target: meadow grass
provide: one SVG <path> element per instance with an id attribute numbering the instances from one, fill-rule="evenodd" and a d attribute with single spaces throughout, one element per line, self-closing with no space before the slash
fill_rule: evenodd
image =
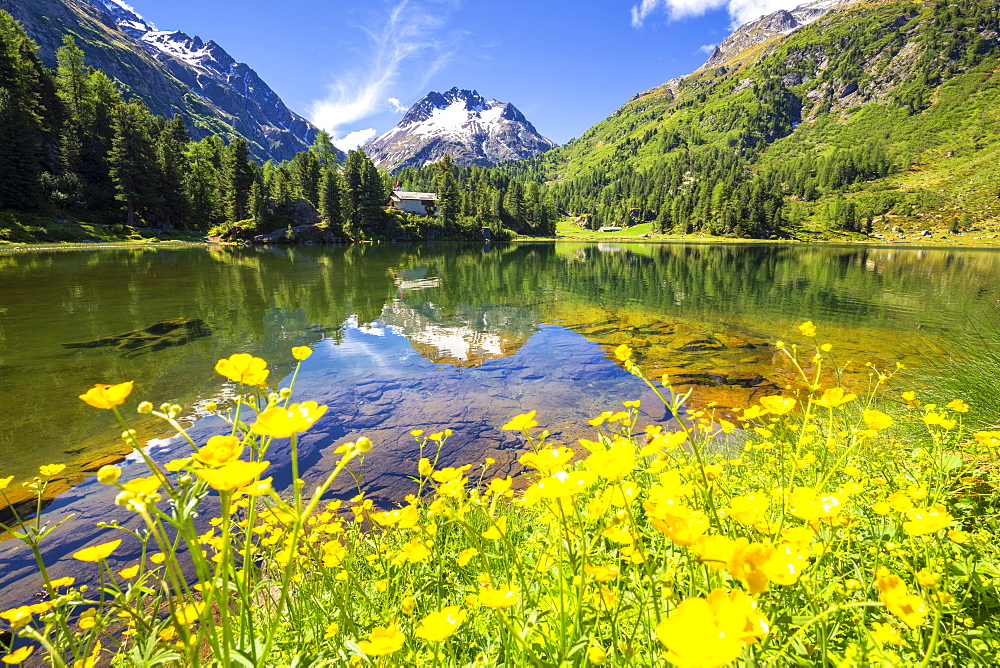
<path id="1" fill-rule="evenodd" d="M 558 666 L 601 664 L 620 666 L 803 666 L 994 665 L 1000 658 L 995 464 L 1000 432 L 966 430 L 967 403 L 956 398 L 945 405 L 922 403 L 918 391 L 894 387 L 894 371 L 871 369 L 872 389 L 863 397 L 821 379 L 837 376 L 824 366 L 830 345 L 817 345 L 815 325 L 800 325 L 801 345 L 777 344 L 801 375 L 797 383 L 744 409 L 736 423 L 682 407 L 685 397 L 668 393 L 669 379 L 650 379 L 633 361 L 628 345 L 614 350 L 618 361 L 657 393 L 677 419 L 637 430 L 639 402 L 628 400 L 591 420 L 593 438 L 554 444 L 532 413 L 515 416 L 502 428 L 523 434 L 522 479 L 492 476 L 493 460 L 441 468 L 437 459 L 451 432 L 412 432 L 421 454 L 412 465 L 412 493 L 391 508 L 379 508 L 361 491 L 349 501 L 330 500 L 326 492 L 339 476 L 357 475 L 372 444 L 366 437 L 339 446 L 340 461 L 322 485 L 310 490 L 300 481 L 280 495 L 266 476 L 274 441 L 290 443 L 294 479 L 298 479 L 297 440 L 326 410 L 312 402 L 291 403 L 297 366 L 289 387 L 269 393 L 265 360 L 242 354 L 218 362 L 216 370 L 241 387 L 231 405 L 208 407 L 231 427 L 202 444 L 190 441 L 192 455 L 160 465 L 146 458 L 151 475 L 123 482 L 116 466 L 102 467 L 98 479 L 119 489 L 116 503 L 142 518 L 142 531 L 112 526 L 73 557 L 101 573 L 101 587 L 87 589 L 47 576 L 44 548 L 46 535 L 59 530 L 38 513 L 6 528 L 33 550 L 49 596 L 0 614 L 16 633 L 1 659 L 11 665 L 42 655 L 54 666 L 132 665 L 321 666 L 331 665 Z M 97 385 L 80 399 L 120 416 L 125 439 L 135 441 L 119 411 L 134 385 Z M 106 561 L 124 541 L 142 543 L 141 560 L 115 571 Z M 137 411 L 156 414 L 188 438 L 176 420 L 181 407 L 142 402 Z M 50 465 L 25 484 L 41 493 L 61 465 Z M 920 437 L 896 438 L 910 422 L 921 426 Z M 197 528 L 198 513 L 212 513 L 209 531 Z M 295 359 L 306 359 L 309 348 L 294 348 Z M 14 481 L 0 477 L 0 492 Z"/>

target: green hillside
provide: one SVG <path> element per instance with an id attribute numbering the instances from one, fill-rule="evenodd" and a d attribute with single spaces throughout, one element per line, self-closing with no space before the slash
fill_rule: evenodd
<path id="1" fill-rule="evenodd" d="M 888 234 L 887 226 L 940 231 L 986 228 L 1000 219 L 1000 78 L 1000 4 L 993 0 L 926 3 L 893 0 L 852 4 L 786 36 L 777 36 L 731 58 L 721 66 L 698 72 L 641 94 L 579 138 L 537 157 L 499 167 L 506 176 L 542 183 L 560 211 L 573 216 L 589 213 L 590 225 L 652 222 L 655 231 L 679 233 L 702 232 L 752 237 L 798 236 L 831 230 Z"/>

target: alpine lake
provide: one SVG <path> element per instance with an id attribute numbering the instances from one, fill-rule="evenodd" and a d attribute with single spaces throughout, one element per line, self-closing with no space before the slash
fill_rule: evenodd
<path id="1" fill-rule="evenodd" d="M 370 244 L 330 247 L 145 247 L 0 253 L 0 477 L 15 476 L 6 492 L 23 511 L 32 498 L 20 483 L 35 476 L 43 463 L 68 465 L 47 487 L 46 512 L 53 522 L 72 515 L 45 543 L 53 577 L 81 574 L 67 554 L 95 541 L 101 521 L 135 525 L 135 518 L 113 504 L 115 489 L 98 485 L 93 475 L 103 464 L 120 463 L 124 480 L 144 475 L 145 465 L 120 439 L 121 430 L 110 412 L 91 408 L 77 398 L 96 383 L 136 382 L 122 413 L 157 462 L 189 454 L 190 448 L 163 423 L 134 411 L 139 400 L 182 405 L 181 421 L 199 443 L 224 429 L 221 419 L 206 416 L 206 402 L 230 403 L 236 387 L 213 370 L 216 360 L 243 351 L 268 359 L 272 386 L 287 387 L 294 362 L 289 348 L 306 345 L 313 349 L 296 379 L 295 398 L 328 405 L 326 415 L 299 440 L 305 480 L 311 487 L 332 468 L 338 446 L 365 434 L 375 443 L 357 474 L 369 496 L 385 506 L 411 491 L 418 453 L 412 430 L 454 430 L 442 454 L 441 465 L 479 464 L 492 457 L 486 478 L 518 472 L 523 437 L 499 428 L 516 414 L 533 410 L 552 443 L 570 445 L 594 432 L 585 421 L 606 410 L 621 410 L 621 401 L 641 399 L 644 422 L 662 422 L 672 417 L 651 391 L 621 367 L 612 350 L 626 342 L 652 378 L 668 375 L 677 391 L 693 389 L 688 408 L 715 407 L 720 418 L 794 382 L 793 370 L 775 341 L 796 342 L 811 358 L 813 341 L 800 336 L 796 325 L 812 319 L 820 331 L 815 343 L 829 343 L 844 384 L 860 392 L 868 387 L 874 369 L 914 368 L 948 354 L 949 344 L 972 328 L 994 325 L 1000 300 L 1000 251 L 745 244 L 556 243 L 491 245 Z M 15 540 L 0 541 L 0 608 L 20 604 L 38 588 L 30 552 Z M 292 482 L 286 444 L 276 446 L 269 471 L 279 492 Z M 333 493 L 342 498 L 357 494 L 356 481 L 348 477 Z M 124 565 L 136 557 L 123 547 L 116 555 Z M 10 508 L 0 508 L 0 521 L 10 521 Z"/>

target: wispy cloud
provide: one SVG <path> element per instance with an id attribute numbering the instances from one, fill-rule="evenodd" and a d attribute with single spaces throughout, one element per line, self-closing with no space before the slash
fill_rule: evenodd
<path id="1" fill-rule="evenodd" d="M 399 98 L 391 97 L 387 100 L 392 107 L 393 111 L 397 113 L 405 113 L 408 109 L 407 107 L 401 104 Z"/>
<path id="2" fill-rule="evenodd" d="M 646 19 L 655 12 L 664 11 L 670 20 L 674 20 L 701 15 L 711 10 L 726 8 L 734 25 L 739 25 L 783 8 L 791 9 L 800 4 L 803 0 L 641 0 L 641 3 L 634 5 L 631 10 L 632 25 L 637 28 L 642 27 Z"/>
<path id="3" fill-rule="evenodd" d="M 313 122 L 337 135 L 342 129 L 377 113 L 384 112 L 389 92 L 404 76 L 413 79 L 407 87 L 422 89 L 428 80 L 453 57 L 458 47 L 458 36 L 445 28 L 451 11 L 457 6 L 457 0 L 398 0 L 389 8 L 388 15 L 373 25 L 359 28 L 368 36 L 370 51 L 368 57 L 359 59 L 356 67 L 339 75 L 329 86 L 326 98 L 311 103 L 308 112 Z"/>
<path id="4" fill-rule="evenodd" d="M 714 51 L 717 45 L 715 44 L 706 44 L 699 46 L 698 50 L 706 55 L 711 55 Z"/>
<path id="5" fill-rule="evenodd" d="M 373 128 L 366 128 L 366 129 L 350 132 L 342 137 L 333 139 L 334 145 L 341 150 L 346 152 L 357 148 L 376 135 L 377 131 Z"/>

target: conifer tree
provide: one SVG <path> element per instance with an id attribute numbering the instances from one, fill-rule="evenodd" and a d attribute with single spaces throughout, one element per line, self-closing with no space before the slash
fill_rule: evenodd
<path id="1" fill-rule="evenodd" d="M 158 186 L 156 182 L 156 154 L 152 133 L 152 118 L 142 102 L 134 101 L 118 106 L 113 113 L 114 135 L 110 156 L 110 172 L 116 187 L 116 199 L 125 205 L 128 226 L 134 225 L 137 217 L 153 212 L 160 203 Z"/>
<path id="2" fill-rule="evenodd" d="M 339 174 L 333 165 L 329 165 L 324 169 L 320 185 L 319 202 L 319 211 L 322 221 L 326 223 L 332 232 L 339 234 L 343 232 L 343 188 Z"/>
<path id="3" fill-rule="evenodd" d="M 227 219 L 230 223 L 245 220 L 248 214 L 249 192 L 254 180 L 254 176 L 250 161 L 250 156 L 246 140 L 237 136 L 232 139 L 222 152 L 222 188 Z"/>

